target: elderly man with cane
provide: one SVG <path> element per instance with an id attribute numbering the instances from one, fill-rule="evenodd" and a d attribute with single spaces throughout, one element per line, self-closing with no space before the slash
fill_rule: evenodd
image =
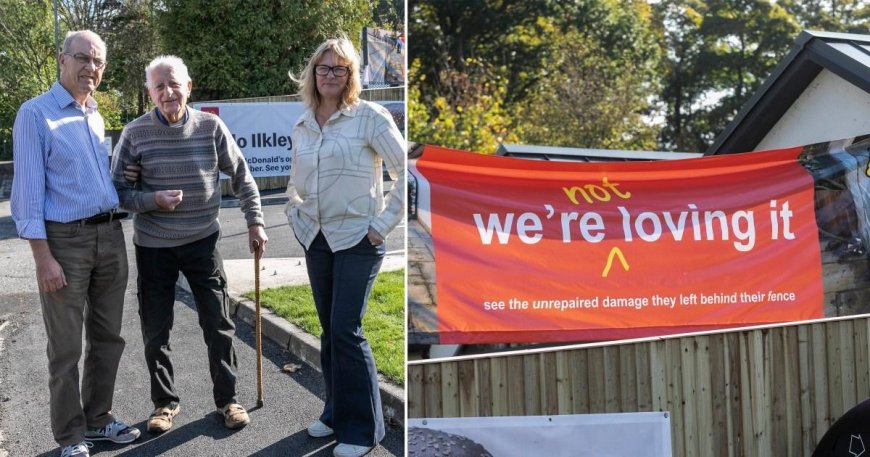
<path id="1" fill-rule="evenodd" d="M 242 154 L 225 124 L 216 116 L 190 108 L 186 105 L 193 83 L 181 58 L 173 56 L 159 56 L 146 67 L 146 85 L 156 109 L 126 125 L 116 148 L 112 164 L 113 179 L 122 207 L 136 213 L 134 220 L 134 238 L 138 276 L 139 308 L 146 360 L 151 382 L 151 398 L 155 408 L 148 421 L 148 432 L 167 432 L 180 409 L 180 398 L 174 387 L 174 368 L 171 362 L 170 330 L 172 326 L 176 282 L 180 271 L 190 284 L 207 348 L 214 403 L 227 428 L 236 429 L 250 423 L 250 417 L 236 399 L 236 381 L 237 361 L 233 345 L 234 324 L 229 315 L 229 305 L 222 259 L 217 249 L 220 227 L 218 217 L 221 200 L 219 178 L 221 171 L 230 177 L 233 190 L 239 199 L 249 230 L 249 248 L 259 256 L 263 254 L 267 240 L 258 191 Z M 130 183 L 123 172 L 131 165 L 139 165 L 138 180 Z"/>

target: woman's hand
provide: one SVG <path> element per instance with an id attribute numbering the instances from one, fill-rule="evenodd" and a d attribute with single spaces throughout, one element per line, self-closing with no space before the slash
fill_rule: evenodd
<path id="1" fill-rule="evenodd" d="M 378 246 L 384 243 L 384 238 L 375 230 L 371 227 L 369 227 L 367 236 L 370 243 L 374 246 Z"/>

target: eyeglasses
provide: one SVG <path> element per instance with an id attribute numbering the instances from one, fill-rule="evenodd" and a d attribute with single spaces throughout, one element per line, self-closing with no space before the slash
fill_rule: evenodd
<path id="1" fill-rule="evenodd" d="M 319 76 L 327 76 L 331 71 L 335 77 L 341 77 L 345 76 L 350 72 L 350 68 L 346 66 L 338 66 L 316 65 L 315 68 L 315 74 Z"/>
<path id="2" fill-rule="evenodd" d="M 64 52 L 64 55 L 70 56 L 76 60 L 79 63 L 83 65 L 89 65 L 92 61 L 96 69 L 100 69 L 104 68 L 107 62 L 104 60 L 97 58 L 92 58 L 88 55 L 82 53 L 78 53 L 72 54 Z"/>

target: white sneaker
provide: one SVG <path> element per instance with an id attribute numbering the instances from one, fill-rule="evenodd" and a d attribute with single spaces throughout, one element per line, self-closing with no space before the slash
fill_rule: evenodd
<path id="1" fill-rule="evenodd" d="M 310 425 L 307 429 L 307 432 L 309 436 L 317 438 L 331 436 L 335 431 L 330 427 L 326 425 L 319 420 L 317 420 Z"/>
<path id="2" fill-rule="evenodd" d="M 336 457 L 360 457 L 366 454 L 374 448 L 370 446 L 365 446 L 349 444 L 339 443 L 335 449 L 334 448 L 333 455 Z"/>
<path id="3" fill-rule="evenodd" d="M 90 442 L 86 441 L 82 441 L 82 442 L 72 445 L 67 446 L 63 448 L 61 453 L 61 457 L 90 457 L 89 448 L 94 445 Z"/>
<path id="4" fill-rule="evenodd" d="M 136 428 L 129 426 L 122 422 L 115 419 L 104 427 L 93 429 L 89 428 L 85 433 L 85 439 L 93 441 L 100 440 L 107 440 L 116 443 L 129 443 L 134 441 L 139 437 L 141 432 Z"/>

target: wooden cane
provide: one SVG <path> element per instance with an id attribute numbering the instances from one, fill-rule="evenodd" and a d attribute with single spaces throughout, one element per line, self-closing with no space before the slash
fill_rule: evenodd
<path id="1" fill-rule="evenodd" d="M 255 273 L 255 328 L 256 350 L 257 376 L 257 406 L 261 408 L 264 404 L 262 366 L 262 338 L 261 315 L 260 286 L 260 267 L 259 262 L 261 254 L 261 247 L 259 243 L 255 241 L 254 263 Z"/>

